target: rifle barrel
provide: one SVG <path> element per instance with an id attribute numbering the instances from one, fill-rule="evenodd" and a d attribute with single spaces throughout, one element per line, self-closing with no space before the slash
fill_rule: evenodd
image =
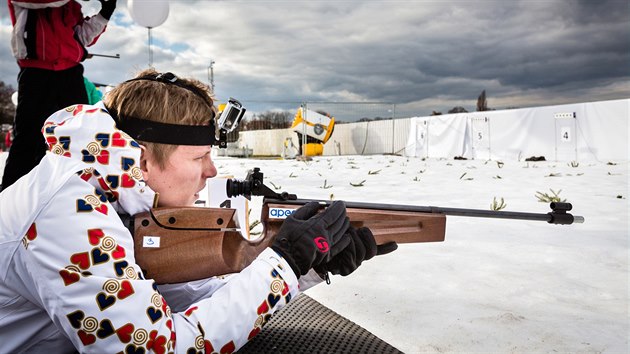
<path id="1" fill-rule="evenodd" d="M 565 212 L 572 209 L 570 203 L 551 203 L 552 212 L 546 213 L 513 212 L 509 211 L 500 211 L 473 209 L 449 208 L 430 206 L 423 206 L 392 204 L 386 204 L 359 202 L 345 202 L 347 208 L 374 209 L 379 210 L 402 211 L 432 213 L 437 213 L 446 215 L 472 217 L 509 219 L 539 221 L 544 221 L 555 224 L 561 224 L 584 223 L 584 217 L 580 216 L 575 216 Z M 303 205 L 313 201 L 323 205 L 330 206 L 333 201 L 325 200 L 316 200 L 304 199 L 286 200 L 265 198 L 265 202 L 292 205 Z"/>

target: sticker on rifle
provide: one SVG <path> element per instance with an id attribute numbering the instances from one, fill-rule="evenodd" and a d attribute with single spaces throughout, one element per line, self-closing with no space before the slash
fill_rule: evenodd
<path id="1" fill-rule="evenodd" d="M 144 236 L 143 239 L 143 247 L 150 248 L 159 248 L 160 246 L 160 237 L 156 236 Z"/>
<path id="2" fill-rule="evenodd" d="M 295 212 L 297 209 L 277 208 L 271 208 L 269 211 L 269 218 L 284 219 Z"/>

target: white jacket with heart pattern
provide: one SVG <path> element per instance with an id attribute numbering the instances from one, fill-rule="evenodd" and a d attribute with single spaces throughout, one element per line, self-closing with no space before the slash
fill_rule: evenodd
<path id="1" fill-rule="evenodd" d="M 117 212 L 133 215 L 148 210 L 152 205 L 155 193 L 142 182 L 139 167 L 140 149 L 135 141 L 118 129 L 101 103 L 95 106 L 77 105 L 55 113 L 46 122 L 42 130 L 50 149 L 39 165 L 17 182 L 0 193 L 0 353 L 33 352 L 61 353 L 66 352 L 96 353 L 141 352 L 232 352 L 244 345 L 269 319 L 272 313 L 283 306 L 298 293 L 298 282 L 287 262 L 268 248 L 248 267 L 240 273 L 228 277 L 158 288 L 153 280 L 145 279 L 134 259 L 134 245 L 132 236 L 122 223 Z"/>

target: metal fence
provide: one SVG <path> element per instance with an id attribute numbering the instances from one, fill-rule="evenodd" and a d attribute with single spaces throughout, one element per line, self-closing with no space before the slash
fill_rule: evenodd
<path id="1" fill-rule="evenodd" d="M 299 145 L 298 135 L 289 128 L 299 108 L 334 117 L 335 121 L 334 133 L 328 143 L 324 145 L 324 154 L 328 155 L 400 153 L 404 148 L 407 136 L 404 126 L 409 124 L 396 119 L 396 105 L 388 102 L 317 102 L 270 102 L 266 105 L 262 102 L 255 102 L 256 106 L 279 107 L 286 107 L 273 111 L 258 113 L 245 118 L 237 131 L 232 133 L 228 138 L 229 142 L 238 142 L 239 148 L 252 148 L 254 155 L 281 155 L 287 139 L 291 139 L 294 145 Z M 284 118 L 280 113 L 285 112 Z M 307 139 L 302 135 L 303 140 Z"/>
<path id="2" fill-rule="evenodd" d="M 360 155 L 383 154 L 400 154 L 404 149 L 408 139 L 409 119 L 396 119 L 396 105 L 388 102 L 304 102 L 298 105 L 294 104 L 294 109 L 291 113 L 291 122 L 299 107 L 334 117 L 336 124 L 331 138 L 324 146 L 324 155 Z M 253 155 L 282 156 L 286 149 L 287 141 L 291 141 L 294 146 L 299 146 L 298 135 L 290 128 L 278 129 L 277 122 L 254 122 L 246 120 L 244 126 L 256 127 L 255 130 L 240 130 L 237 144 L 240 149 L 246 148 L 251 150 Z M 261 115 L 257 115 L 252 119 L 260 119 Z M 264 127 L 272 127 L 275 129 L 264 129 Z"/>
<path id="3" fill-rule="evenodd" d="M 330 116 L 334 117 L 337 124 L 341 124 L 357 122 L 388 120 L 395 118 L 395 104 L 387 102 L 303 102 L 302 107 L 309 110 L 321 113 L 329 114 Z"/>

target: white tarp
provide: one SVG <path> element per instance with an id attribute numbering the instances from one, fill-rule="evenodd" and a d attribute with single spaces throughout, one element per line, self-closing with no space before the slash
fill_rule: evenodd
<path id="1" fill-rule="evenodd" d="M 630 105 L 630 99 L 509 110 L 480 112 L 411 118 L 408 141 L 405 151 L 405 156 L 430 157 L 435 158 L 461 156 L 479 159 L 499 159 L 520 160 L 534 156 L 543 156 L 548 160 L 568 161 L 593 160 L 628 160 L 628 109 Z"/>
<path id="2" fill-rule="evenodd" d="M 411 122 L 408 141 L 405 151 L 406 156 L 445 158 L 457 156 L 471 157 L 470 139 L 465 138 L 470 136 L 470 131 L 468 113 L 456 114 L 427 117 L 411 118 Z"/>
<path id="3" fill-rule="evenodd" d="M 585 104 L 584 114 L 587 119 L 577 119 L 578 124 L 577 128 L 578 143 L 577 147 L 579 156 L 593 156 L 598 160 L 604 161 L 608 159 L 615 160 L 628 160 L 630 157 L 630 147 L 629 140 L 630 128 L 629 123 L 630 117 L 629 113 L 630 103 L 630 99 L 620 100 L 601 102 L 596 102 Z"/>
<path id="4" fill-rule="evenodd" d="M 629 132 L 629 113 L 630 99 L 507 110 L 453 114 L 379 121 L 338 124 L 331 139 L 324 145 L 324 155 L 361 155 L 397 153 L 403 152 L 405 156 L 428 158 L 451 158 L 459 156 L 484 160 L 522 160 L 534 156 L 544 156 L 546 160 L 568 161 L 628 161 L 630 155 L 628 142 Z M 286 138 L 291 137 L 296 144 L 298 136 L 290 129 L 240 132 L 239 146 L 253 149 L 253 155 L 280 156 Z"/>

